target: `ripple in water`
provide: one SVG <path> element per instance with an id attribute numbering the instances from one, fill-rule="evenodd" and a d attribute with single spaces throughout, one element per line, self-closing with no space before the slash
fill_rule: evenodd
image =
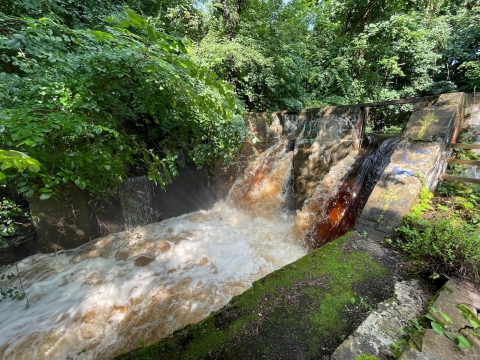
<path id="1" fill-rule="evenodd" d="M 0 339 L 0 357 L 7 359 L 92 359 L 109 358 L 138 347 L 141 341 L 148 344 L 169 335 L 175 330 L 203 319 L 211 312 L 227 304 L 232 297 L 245 291 L 256 280 L 306 254 L 306 249 L 290 237 L 291 224 L 278 210 L 284 200 L 285 189 L 290 175 L 292 154 L 283 141 L 250 166 L 247 174 L 256 173 L 256 178 L 249 175 L 235 184 L 229 201 L 217 203 L 212 210 L 193 213 L 98 239 L 73 250 L 63 251 L 56 254 L 39 254 L 21 261 L 18 265 L 31 306 L 25 310 L 26 300 L 0 302 L 0 320 L 2 335 Z M 10 273 L 9 269 L 3 269 L 0 275 Z"/>
<path id="2" fill-rule="evenodd" d="M 138 347 L 140 342 L 149 344 L 171 334 L 175 330 L 199 321 L 228 303 L 232 297 L 245 291 L 257 279 L 298 259 L 307 253 L 312 235 L 318 233 L 318 219 L 330 219 L 332 214 L 326 213 L 329 198 L 336 199 L 338 185 L 357 161 L 355 151 L 342 162 L 333 167 L 317 188 L 314 196 L 297 215 L 294 225 L 292 217 L 280 211 L 286 202 L 292 169 L 291 139 L 285 139 L 267 151 L 252 164 L 232 188 L 227 201 L 217 203 L 210 211 L 200 211 L 98 239 L 75 249 L 52 254 L 39 254 L 22 260 L 18 266 L 31 306 L 25 310 L 26 300 L 0 302 L 0 356 L 4 359 L 107 359 Z M 333 207 L 335 224 L 340 223 L 341 219 L 337 207 Z M 5 268 L 0 273 L 0 278 L 12 271 Z M 14 285 L 16 280 L 12 280 L 3 285 Z"/>

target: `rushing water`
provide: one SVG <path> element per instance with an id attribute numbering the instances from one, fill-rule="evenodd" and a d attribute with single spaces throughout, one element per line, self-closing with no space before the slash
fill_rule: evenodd
<path id="1" fill-rule="evenodd" d="M 352 153 L 343 161 L 329 172 L 322 182 L 318 184 L 314 194 L 306 203 L 296 218 L 294 230 L 299 237 L 303 238 L 307 246 L 312 249 L 320 247 L 344 234 L 354 226 L 357 219 L 377 181 L 386 167 L 400 138 L 390 138 L 379 145 L 376 138 L 367 136 L 364 140 L 365 147 L 357 153 Z M 339 172 L 344 174 L 341 180 L 337 184 L 333 183 L 338 181 Z"/>
<path id="2" fill-rule="evenodd" d="M 292 224 L 285 219 L 280 212 L 290 181 L 292 163 L 291 140 L 285 139 L 262 155 L 247 171 L 247 175 L 233 186 L 228 201 L 217 203 L 212 210 L 193 213 L 99 239 L 73 250 L 62 251 L 57 254 L 39 254 L 21 261 L 18 265 L 31 306 L 25 310 L 26 299 L 20 302 L 3 301 L 0 305 L 0 357 L 7 359 L 22 359 L 109 358 L 139 346 L 140 341 L 149 343 L 164 337 L 187 324 L 197 322 L 251 286 L 252 282 L 306 254 L 306 249 L 293 241 L 286 241 Z M 11 267 L 0 274 L 11 272 Z"/>
<path id="3" fill-rule="evenodd" d="M 363 191 L 348 184 L 344 190 L 338 188 L 341 179 L 350 179 L 349 174 L 362 168 L 369 160 L 359 160 L 359 153 L 355 151 L 332 169 L 319 185 L 315 194 L 294 220 L 283 211 L 289 201 L 292 169 L 292 139 L 286 137 L 259 157 L 233 186 L 226 201 L 217 203 L 213 209 L 189 214 L 101 238 L 75 249 L 52 254 L 39 254 L 22 260 L 18 265 L 31 306 L 26 310 L 26 301 L 0 301 L 0 357 L 7 359 L 96 359 L 109 358 L 137 347 L 141 342 L 147 344 L 169 335 L 176 329 L 201 320 L 211 312 L 227 304 L 230 299 L 250 287 L 252 282 L 306 254 L 309 248 L 329 240 L 320 240 L 323 224 L 318 218 L 341 224 L 348 211 L 343 209 L 353 198 L 349 195 Z M 0 277 L 14 271 L 11 267 L 0 271 Z M 364 158 L 368 159 L 374 151 L 366 149 Z M 5 285 L 15 286 L 18 280 L 14 279 Z M 362 174 L 357 182 L 363 183 L 366 175 Z"/>

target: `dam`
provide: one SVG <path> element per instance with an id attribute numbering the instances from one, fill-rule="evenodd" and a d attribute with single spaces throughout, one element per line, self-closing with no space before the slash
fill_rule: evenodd
<path id="1" fill-rule="evenodd" d="M 414 173 L 422 172 L 428 186 L 434 186 L 444 168 L 441 160 L 448 156 L 449 144 L 455 140 L 465 105 L 464 94 L 441 95 L 431 104 L 423 104 L 414 112 L 403 137 L 379 142 L 364 134 L 362 107 L 338 107 L 279 113 L 269 126 L 256 122 L 267 131 L 261 144 L 264 148 L 253 161 L 245 161 L 245 173 L 234 181 L 225 199 L 214 204 L 210 210 L 202 210 L 113 233 L 71 249 L 61 244 L 50 254 L 33 255 L 18 263 L 30 307 L 25 309 L 26 299 L 14 304 L 0 303 L 4 337 L 0 344 L 0 354 L 7 358 L 85 358 L 111 357 L 163 338 L 186 325 L 197 322 L 229 303 L 231 299 L 249 289 L 255 281 L 290 264 L 346 232 L 357 223 L 357 230 L 379 238 L 396 224 L 415 201 L 422 183 Z M 155 217 L 154 190 L 133 189 L 134 194 L 120 199 L 123 221 L 151 222 Z M 1 273 L 7 275 L 10 270 L 5 268 Z"/>

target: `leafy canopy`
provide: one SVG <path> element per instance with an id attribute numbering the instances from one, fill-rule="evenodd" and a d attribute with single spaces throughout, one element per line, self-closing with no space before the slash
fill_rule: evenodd
<path id="1" fill-rule="evenodd" d="M 127 15 L 117 23 L 112 17 L 104 30 L 72 29 L 51 18 L 34 19 L 0 15 L 2 64 L 6 71 L 0 74 L 0 117 L 2 125 L 0 149 L 20 151 L 37 160 L 41 165 L 38 173 L 5 170 L 6 177 L 2 181 L 28 196 L 39 193 L 45 198 L 51 196 L 53 190 L 65 184 L 73 183 L 82 189 L 88 189 L 95 197 L 105 197 L 114 193 L 133 165 L 141 162 L 147 170 L 149 178 L 162 186 L 172 181 L 187 156 L 200 167 L 213 165 L 218 158 L 230 159 L 244 139 L 245 133 L 241 105 L 236 98 L 231 86 L 217 79 L 215 74 L 192 63 L 188 54 L 191 44 L 188 40 L 167 35 L 156 30 L 152 24 L 131 10 L 127 10 Z"/>

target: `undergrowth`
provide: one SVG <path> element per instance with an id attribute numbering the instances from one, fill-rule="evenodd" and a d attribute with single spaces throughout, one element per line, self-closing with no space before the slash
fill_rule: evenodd
<path id="1" fill-rule="evenodd" d="M 421 272 L 426 272 L 433 278 L 437 278 L 441 275 L 449 275 L 456 272 L 478 283 L 480 282 L 479 270 L 480 266 L 480 232 L 479 228 L 480 214 L 480 185 L 443 181 L 435 195 L 425 188 L 421 191 L 418 203 L 405 217 L 401 226 L 396 229 L 396 235 L 387 241 L 395 247 L 400 248 L 409 260 L 413 262 L 414 268 Z"/>

